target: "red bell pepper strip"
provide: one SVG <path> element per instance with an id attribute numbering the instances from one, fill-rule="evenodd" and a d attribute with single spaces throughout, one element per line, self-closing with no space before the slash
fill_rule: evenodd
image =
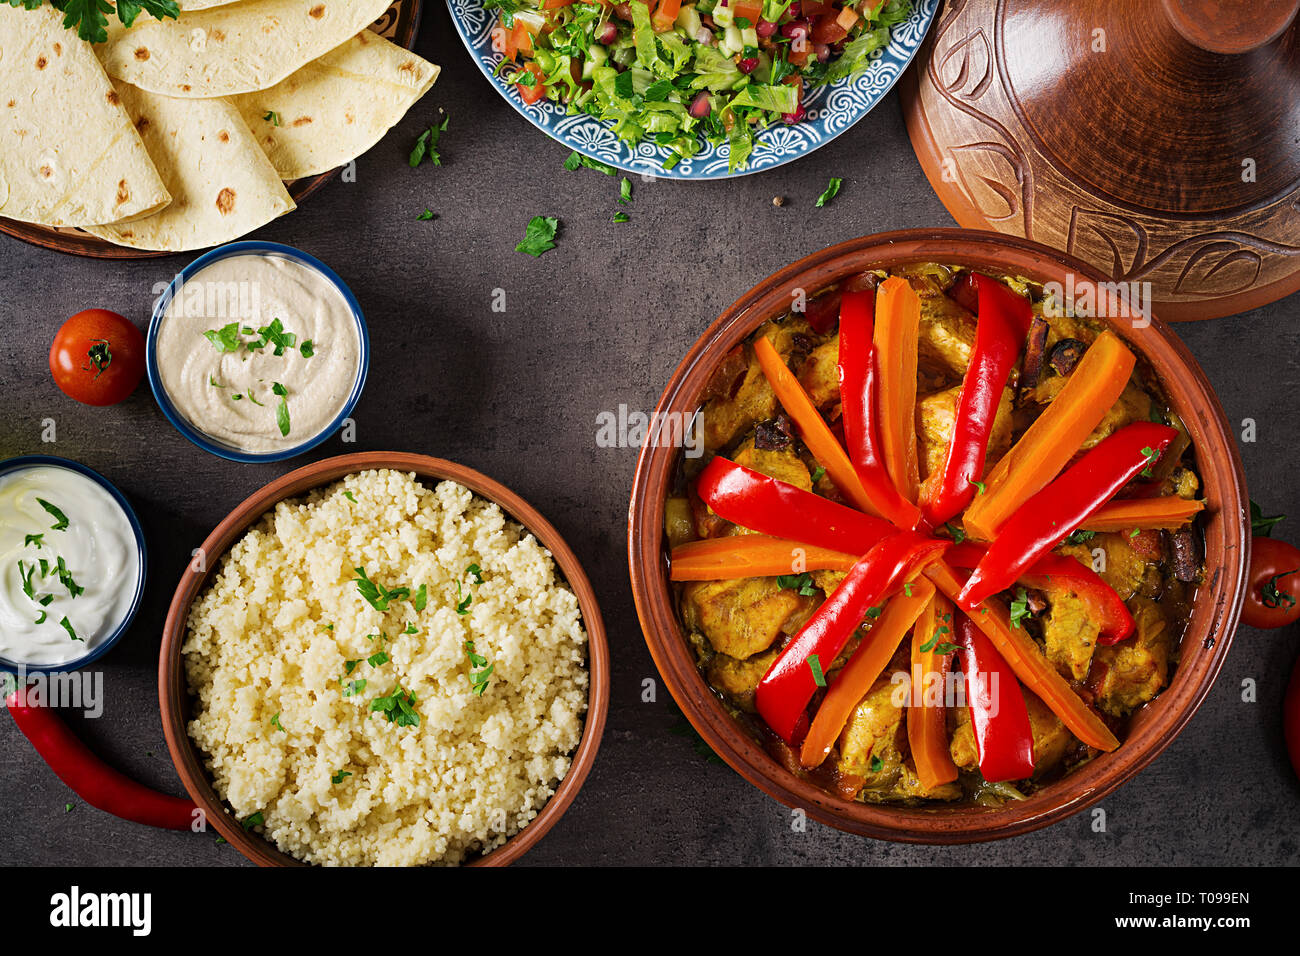
<path id="1" fill-rule="evenodd" d="M 697 480 L 696 492 L 702 501 L 721 517 L 750 530 L 776 537 L 802 541 L 825 548 L 861 555 L 897 530 L 886 520 L 868 515 L 717 456 L 704 469 Z"/>
<path id="2" fill-rule="evenodd" d="M 1070 556 L 1048 553 L 1039 559 L 1017 579 L 1017 583 L 1042 590 L 1050 591 L 1064 584 L 1088 605 L 1090 614 L 1100 627 L 1099 644 L 1108 645 L 1117 643 L 1130 637 L 1135 632 L 1135 623 L 1131 613 L 1121 597 L 1106 581 L 1089 566 Z M 966 569 L 974 569 L 986 553 L 986 549 L 969 541 L 951 547 L 944 559 L 950 566 Z"/>
<path id="3" fill-rule="evenodd" d="M 919 572 L 925 565 L 941 556 L 949 543 L 913 532 L 897 532 L 876 545 L 859 560 L 845 578 L 778 656 L 757 686 L 755 701 L 759 713 L 774 732 L 789 744 L 796 744 L 796 732 L 806 720 L 806 709 L 818 686 L 810 657 L 816 654 L 820 670 L 828 668 L 842 650 L 856 628 L 860 626 L 871 608 L 880 604 Z"/>
<path id="4" fill-rule="evenodd" d="M 880 515 L 902 529 L 914 529 L 920 520 L 920 510 L 900 494 L 889 475 L 884 461 L 878 422 L 877 374 L 878 362 L 873 341 L 875 300 L 874 290 L 844 291 L 841 300 L 839 334 L 839 373 L 845 442 L 851 462 L 868 496 Z"/>
<path id="5" fill-rule="evenodd" d="M 954 642 L 958 646 L 965 678 L 965 693 L 972 720 L 981 776 L 988 782 L 1017 781 L 1030 777 L 1034 769 L 1033 735 L 1021 686 L 1015 674 L 982 631 L 964 614 L 957 612 Z"/>
<path id="6" fill-rule="evenodd" d="M 963 510 L 971 502 L 976 490 L 974 483 L 983 477 L 988 444 L 997 410 L 1007 381 L 1028 333 L 1032 319 L 1031 302 L 1011 291 L 1003 282 L 975 273 L 974 282 L 978 291 L 978 323 L 970 360 L 959 396 L 952 436 L 942 470 L 937 478 L 928 480 L 922 494 L 922 511 L 931 526 L 938 527 Z"/>
<path id="7" fill-rule="evenodd" d="M 7 696 L 6 705 L 19 728 L 58 777 L 88 804 L 123 819 L 155 827 L 178 830 L 192 830 L 199 816 L 197 806 L 190 800 L 159 793 L 127 777 L 104 763 L 71 731 L 53 708 L 28 704 L 26 689 L 18 689 Z"/>
<path id="8" fill-rule="evenodd" d="M 1104 439 L 1048 485 L 1027 500 L 1001 525 L 997 537 L 962 589 L 958 602 L 962 608 L 970 611 L 986 599 L 1009 586 L 1155 460 L 1179 432 L 1171 427 L 1145 421 L 1128 425 Z"/>

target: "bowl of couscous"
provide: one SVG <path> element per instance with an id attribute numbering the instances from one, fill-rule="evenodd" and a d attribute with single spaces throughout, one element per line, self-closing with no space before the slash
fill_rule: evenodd
<path id="1" fill-rule="evenodd" d="M 221 836 L 259 865 L 503 865 L 515 861 L 545 834 L 572 802 L 593 764 L 610 696 L 608 651 L 595 594 L 569 546 L 535 509 L 500 484 L 466 467 L 415 454 L 363 453 L 328 459 L 290 473 L 251 496 L 214 530 L 185 571 L 169 609 L 159 658 L 160 703 L 169 750 L 186 789 Z"/>

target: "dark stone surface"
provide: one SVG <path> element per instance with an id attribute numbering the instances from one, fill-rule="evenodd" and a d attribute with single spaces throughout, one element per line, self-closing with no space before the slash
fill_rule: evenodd
<path id="1" fill-rule="evenodd" d="M 649 411 L 679 358 L 722 307 L 765 276 L 817 247 L 894 228 L 951 225 L 912 156 L 895 95 L 839 139 L 791 167 L 713 184 L 636 183 L 630 224 L 612 225 L 619 181 L 588 170 L 565 172 L 566 149 L 533 130 L 482 79 L 456 38 L 442 3 L 430 2 L 418 51 L 445 66 L 439 83 L 400 128 L 359 161 L 355 183 L 334 182 L 259 236 L 295 245 L 329 262 L 353 288 L 368 315 L 374 348 L 371 378 L 358 409 L 357 445 L 327 442 L 313 458 L 354 450 L 411 450 L 456 459 L 498 478 L 539 506 L 578 552 L 601 598 L 615 662 L 608 728 L 595 768 L 574 806 L 527 860 L 534 864 L 1262 864 L 1297 860 L 1294 816 L 1300 789 L 1286 761 L 1279 727 L 1281 695 L 1298 646 L 1295 628 L 1267 633 L 1242 628 L 1212 695 L 1180 737 L 1148 770 L 1103 802 L 1108 832 L 1094 833 L 1087 813 L 1026 837 L 981 847 L 921 848 L 864 840 L 816 824 L 794 834 L 788 812 L 729 770 L 697 756 L 662 686 L 656 703 L 641 703 L 642 680 L 658 678 L 636 621 L 626 574 L 625 519 L 636 450 L 595 447 L 596 414 L 620 406 Z M 103 663 L 107 709 L 101 719 L 76 724 L 93 747 L 124 770 L 160 788 L 180 792 L 161 734 L 155 680 L 158 637 L 170 596 L 189 552 L 244 496 L 303 461 L 273 466 L 238 466 L 196 450 L 164 420 L 145 386 L 120 407 L 96 410 L 67 401 L 50 380 L 45 356 L 58 323 L 80 308 L 100 305 L 146 323 L 155 286 L 192 257 L 120 264 L 71 258 L 0 240 L 0 385 L 0 457 L 45 451 L 83 461 L 113 479 L 136 502 L 147 527 L 153 569 L 146 601 L 132 631 Z M 1298 515 L 1281 533 L 1300 537 L 1300 491 L 1290 481 L 1300 463 L 1293 418 L 1300 371 L 1299 299 L 1293 298 L 1246 315 L 1178 330 L 1207 368 L 1233 423 L 1256 419 L 1259 439 L 1242 447 L 1254 495 L 1271 512 Z M 209 836 L 166 833 L 121 822 L 79 803 L 6 720 L 0 720 L 0 812 L 8 863 L 238 865 L 242 858 Z M 442 168 L 408 169 L 405 151 L 441 108 L 450 113 Z M 559 247 L 536 260 L 512 251 L 531 215 L 562 218 Z M 813 207 L 830 176 L 844 177 L 844 189 L 828 208 Z M 58 442 L 41 445 L 40 421 L 57 419 Z M 507 312 L 490 309 L 496 288 L 507 290 Z M 1241 701 L 1246 679 L 1258 683 L 1258 702 Z M 414 220 L 427 207 L 437 215 L 433 223 Z"/>

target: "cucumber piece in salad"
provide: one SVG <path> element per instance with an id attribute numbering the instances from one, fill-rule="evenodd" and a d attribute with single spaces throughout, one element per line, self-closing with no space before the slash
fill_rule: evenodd
<path id="1" fill-rule="evenodd" d="M 775 122 L 797 123 L 804 118 L 804 90 L 859 74 L 869 66 L 871 55 L 889 42 L 891 27 L 910 16 L 910 0 L 699 0 L 693 4 L 674 0 L 630 0 L 616 4 L 583 0 L 484 0 L 484 8 L 499 11 L 499 22 L 493 33 L 493 48 L 505 56 L 498 70 L 528 104 L 546 98 L 564 106 L 570 114 L 586 113 L 610 124 L 618 137 L 633 147 L 648 139 L 670 151 L 666 169 L 699 152 L 703 142 L 729 144 L 729 171 L 744 168 L 753 149 L 755 132 Z"/>

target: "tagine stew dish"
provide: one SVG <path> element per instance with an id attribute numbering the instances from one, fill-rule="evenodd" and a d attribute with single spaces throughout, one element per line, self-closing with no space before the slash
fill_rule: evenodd
<path id="1" fill-rule="evenodd" d="M 664 511 L 674 600 L 701 673 L 730 713 L 788 770 L 845 800 L 912 805 L 958 803 L 997 806 L 1026 796 L 1123 744 L 1131 715 L 1166 689 L 1178 664 L 1180 639 L 1205 570 L 1198 518 L 1204 508 L 1191 440 L 1148 365 L 1102 323 L 1075 315 L 1041 285 L 937 263 L 857 274 L 764 324 L 721 363 L 705 390 L 696 424 L 705 454 L 683 458 Z"/>

